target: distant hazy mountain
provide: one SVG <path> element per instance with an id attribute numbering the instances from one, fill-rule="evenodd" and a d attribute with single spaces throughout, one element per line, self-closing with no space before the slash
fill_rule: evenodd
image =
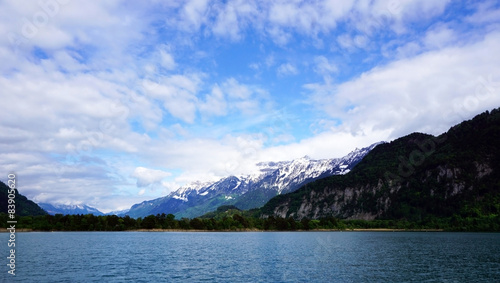
<path id="1" fill-rule="evenodd" d="M 130 209 L 126 209 L 122 210 L 120 210 L 112 211 L 104 214 L 107 215 L 111 215 L 124 216 L 128 213 Z"/>
<path id="2" fill-rule="evenodd" d="M 58 204 L 54 205 L 47 203 L 39 203 L 38 205 L 41 207 L 51 215 L 60 214 L 66 215 L 85 214 L 92 214 L 96 216 L 103 215 L 105 214 L 95 208 L 91 207 L 87 205 L 66 205 Z"/>
<path id="3" fill-rule="evenodd" d="M 17 216 L 26 216 L 45 215 L 48 213 L 45 211 L 35 203 L 16 191 L 15 202 L 15 211 Z M 4 183 L 0 181 L 0 212 L 7 213 L 8 211 L 8 195 L 9 187 Z"/>
<path id="4" fill-rule="evenodd" d="M 274 197 L 260 210 L 264 217 L 273 216 L 316 219 L 326 217 L 333 217 L 353 219 L 404 219 L 415 222 L 438 218 L 448 218 L 455 223 L 466 223 L 480 230 L 499 229 L 480 225 L 500 225 L 500 125 L 500 109 L 480 114 L 471 120 L 463 122 L 437 137 L 425 134 L 415 133 L 376 147 L 348 174 L 341 176 L 333 176 L 313 182 L 291 193 Z M 468 223 L 469 216 L 475 219 L 485 219 L 485 222 Z"/>
<path id="5" fill-rule="evenodd" d="M 170 213 L 175 214 L 177 218 L 182 217 L 197 217 L 213 210 L 222 205 L 234 205 L 241 209 L 249 209 L 259 207 L 265 204 L 268 200 L 277 195 L 294 191 L 303 185 L 320 178 L 347 173 L 371 150 L 378 144 L 374 144 L 368 147 L 355 150 L 344 157 L 340 158 L 316 160 L 306 157 L 290 161 L 266 162 L 257 164 L 260 170 L 259 174 L 240 176 L 231 176 L 223 178 L 216 182 L 203 183 L 197 182 L 184 186 L 164 197 L 133 205 L 127 215 L 134 217 L 142 217 L 153 214 Z"/>

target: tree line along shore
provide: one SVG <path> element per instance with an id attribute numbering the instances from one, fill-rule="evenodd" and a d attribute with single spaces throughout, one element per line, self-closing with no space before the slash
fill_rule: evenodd
<path id="1" fill-rule="evenodd" d="M 54 215 L 26 216 L 17 217 L 16 231 L 338 231 L 476 231 L 499 232 L 500 228 L 498 219 L 489 217 L 477 218 L 455 216 L 448 218 L 431 218 L 416 222 L 404 220 L 349 220 L 330 217 L 319 219 L 308 219 L 296 220 L 292 218 L 270 217 L 266 218 L 250 217 L 238 214 L 216 218 L 190 218 L 175 219 L 174 214 L 159 214 L 135 219 L 128 216 L 121 217 L 116 215 L 96 216 L 89 214 L 65 215 L 58 214 Z M 8 215 L 0 212 L 0 222 L 3 228 L 7 228 Z"/>

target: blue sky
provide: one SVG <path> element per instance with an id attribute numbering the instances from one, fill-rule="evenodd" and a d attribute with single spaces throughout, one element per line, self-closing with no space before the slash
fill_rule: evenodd
<path id="1" fill-rule="evenodd" d="M 105 211 L 128 208 L 135 203 L 163 196 L 189 182 L 212 180 L 232 174 L 246 174 L 254 171 L 256 163 L 267 160 L 289 160 L 307 155 L 317 159 L 340 157 L 355 149 L 381 141 L 388 141 L 416 131 L 439 135 L 451 126 L 480 113 L 500 106 L 500 4 L 496 1 L 392 1 L 241 1 L 91 1 L 45 0 L 29 3 L 13 1 L 0 1 L 0 112 L 0 167 L 5 179 L 10 172 L 17 173 L 20 192 L 39 202 L 74 204 L 84 203 Z"/>

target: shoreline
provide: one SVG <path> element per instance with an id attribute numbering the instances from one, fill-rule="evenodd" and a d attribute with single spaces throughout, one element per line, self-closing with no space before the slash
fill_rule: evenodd
<path id="1" fill-rule="evenodd" d="M 180 229 L 138 229 L 119 231 L 58 231 L 56 230 L 52 231 L 36 230 L 25 228 L 19 228 L 15 230 L 16 233 L 20 232 L 24 233 L 35 232 L 44 232 L 48 233 L 57 232 L 447 232 L 442 229 L 401 229 L 379 228 L 360 228 L 340 230 L 338 229 L 323 229 L 301 230 L 287 230 L 283 231 L 277 230 L 270 230 L 248 229 L 224 230 L 200 230 L 194 229 L 190 230 Z M 0 229 L 0 233 L 7 233 L 11 232 L 6 228 Z"/>

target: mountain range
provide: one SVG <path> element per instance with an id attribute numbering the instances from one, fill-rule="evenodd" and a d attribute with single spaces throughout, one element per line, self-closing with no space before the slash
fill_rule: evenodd
<path id="1" fill-rule="evenodd" d="M 126 214 L 134 217 L 171 213 L 178 217 L 196 217 L 215 210 L 222 205 L 231 210 L 258 208 L 250 211 L 251 215 L 264 218 L 275 217 L 302 219 L 323 219 L 327 217 L 346 219 L 371 219 L 405 220 L 415 223 L 432 223 L 444 220 L 452 226 L 471 225 L 479 230 L 496 231 L 500 228 L 500 109 L 493 109 L 450 128 L 447 132 L 437 136 L 420 133 L 413 133 L 388 143 L 378 143 L 366 148 L 355 150 L 343 158 L 316 160 L 306 157 L 291 161 L 258 163 L 260 174 L 241 176 L 230 176 L 211 183 L 194 183 L 184 186 L 164 197 L 134 205 Z M 27 215 L 43 215 L 48 213 L 19 193 L 16 197 L 16 214 L 20 216 Z M 78 207 L 44 206 L 51 213 L 72 214 L 101 213 L 96 209 L 86 206 Z M 8 186 L 0 181 L 0 212 L 6 212 Z"/>
<path id="2" fill-rule="evenodd" d="M 132 206 L 126 214 L 134 218 L 165 213 L 166 214 L 172 213 L 178 218 L 184 217 L 193 218 L 214 210 L 221 205 L 234 205 L 241 209 L 249 209 L 263 206 L 268 200 L 277 195 L 291 192 L 308 183 L 318 179 L 334 175 L 346 174 L 372 150 L 378 143 L 365 148 L 355 150 L 341 158 L 315 160 L 306 156 L 292 161 L 268 162 L 258 163 L 259 172 L 253 175 L 229 176 L 214 182 L 195 182 L 184 186 L 164 197 L 140 203 Z"/>
<path id="3" fill-rule="evenodd" d="M 104 215 L 104 213 L 93 207 L 84 204 L 80 205 L 72 205 L 56 204 L 42 203 L 38 203 L 39 206 L 43 209 L 49 214 L 51 215 L 60 214 L 67 215 L 84 214 L 92 214 L 96 216 L 100 215 Z"/>
<path id="4" fill-rule="evenodd" d="M 377 146 L 350 172 L 345 175 L 328 177 L 310 183 L 291 193 L 277 196 L 272 199 L 261 208 L 261 217 L 273 216 L 315 219 L 331 216 L 344 219 L 404 219 L 415 222 L 441 218 L 452 218 L 459 223 L 462 218 L 473 218 L 486 219 L 485 223 L 500 223 L 500 108 L 481 114 L 470 120 L 460 123 L 439 136 L 416 133 Z M 492 217 L 498 220 L 490 221 Z"/>

